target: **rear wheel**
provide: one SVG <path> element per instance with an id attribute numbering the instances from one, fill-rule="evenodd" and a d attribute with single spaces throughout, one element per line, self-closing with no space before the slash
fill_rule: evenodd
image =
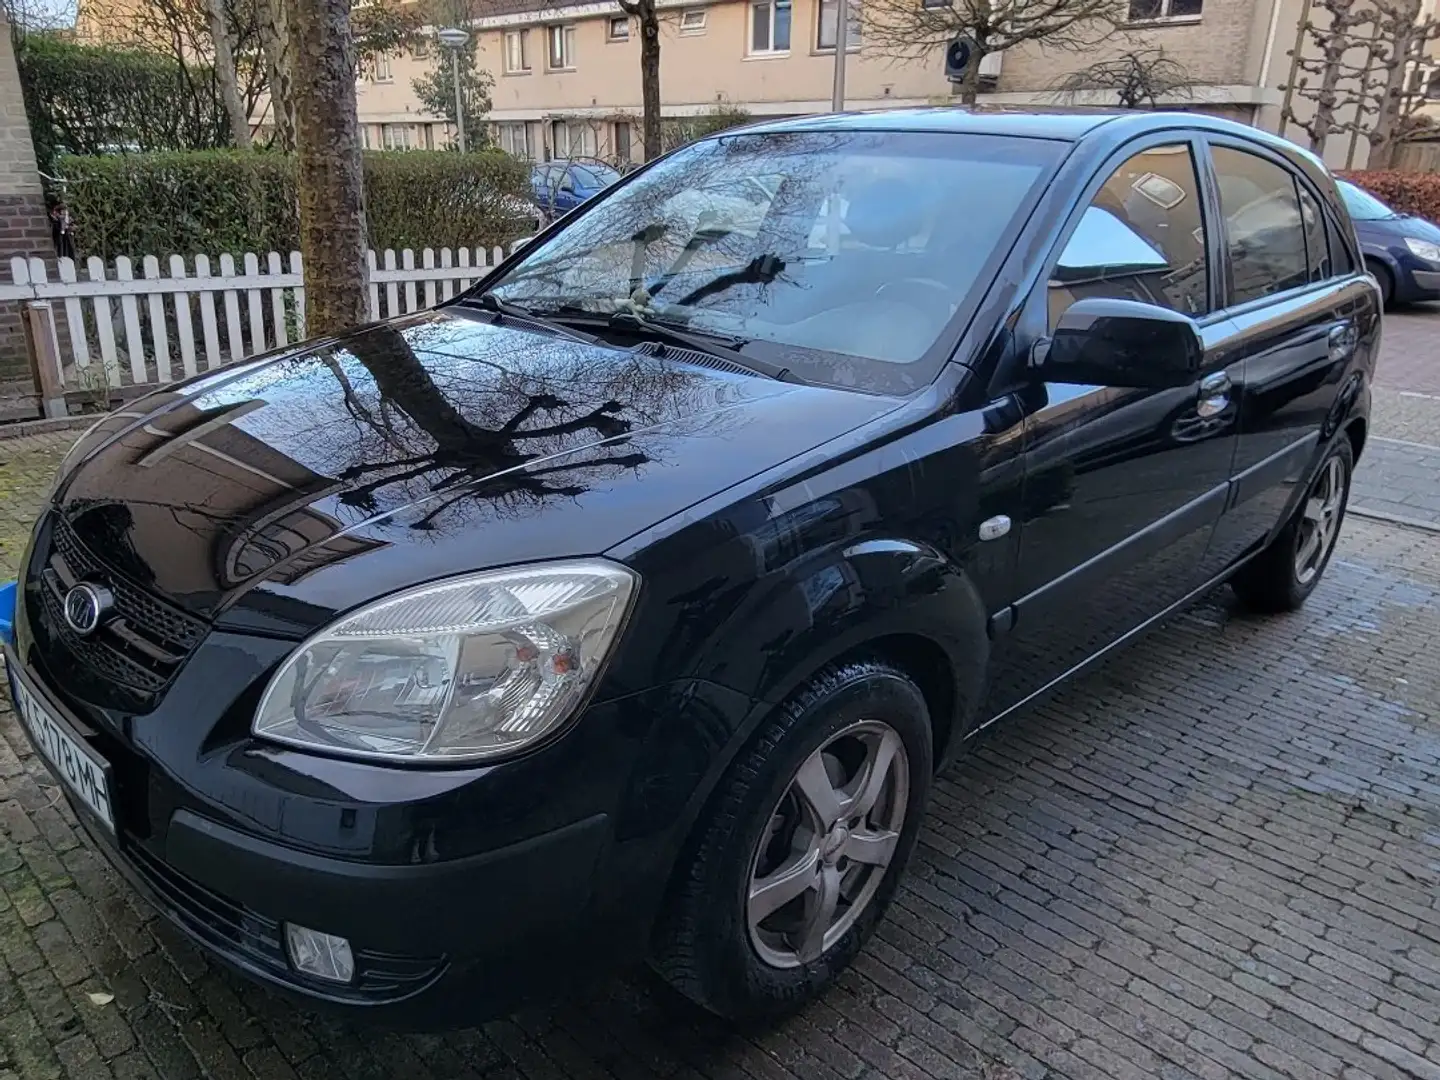
<path id="1" fill-rule="evenodd" d="M 818 995 L 855 956 L 883 913 L 912 850 L 927 798 L 932 765 L 932 733 L 924 699 L 916 685 L 897 669 L 877 661 L 859 661 L 823 672 L 784 706 L 754 743 L 733 762 L 701 821 L 657 936 L 655 967 L 677 989 L 711 1011 L 733 1019 L 761 1018 L 792 1011 Z"/>
<path id="2" fill-rule="evenodd" d="M 1296 611 L 1318 584 L 1334 549 L 1347 506 L 1354 460 L 1350 441 L 1342 434 L 1323 460 L 1306 495 L 1293 516 L 1269 546 L 1238 572 L 1231 583 L 1243 605 L 1258 612 Z"/>

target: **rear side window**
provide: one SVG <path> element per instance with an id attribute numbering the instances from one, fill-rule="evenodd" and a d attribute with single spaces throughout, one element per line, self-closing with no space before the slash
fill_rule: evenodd
<path id="1" fill-rule="evenodd" d="M 1296 181 L 1291 172 L 1256 154 L 1221 146 L 1213 148 L 1213 157 L 1227 239 L 1232 278 L 1232 303 L 1237 304 L 1304 285 L 1310 280 L 1310 267 Z"/>
<path id="2" fill-rule="evenodd" d="M 1355 271 L 1355 264 L 1351 251 L 1350 245 L 1346 243 L 1333 219 L 1327 219 L 1327 230 L 1334 274 L 1342 277 L 1352 275 Z"/>
<path id="3" fill-rule="evenodd" d="M 1323 281 L 1333 276 L 1325 216 L 1318 202 L 1304 186 L 1299 185 L 1299 203 L 1304 229 L 1310 281 Z"/>
<path id="4" fill-rule="evenodd" d="M 1194 157 L 1188 144 L 1152 147 L 1129 159 L 1109 176 L 1086 209 L 1050 277 L 1048 302 L 1051 326 L 1074 301 L 1087 297 L 1130 299 L 1165 307 L 1194 316 L 1209 311 L 1205 223 Z"/>

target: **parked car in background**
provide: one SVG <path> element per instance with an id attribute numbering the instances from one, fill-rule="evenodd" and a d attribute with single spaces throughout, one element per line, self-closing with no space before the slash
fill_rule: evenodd
<path id="1" fill-rule="evenodd" d="M 1196 114 L 938 110 L 797 118 L 694 142 L 642 169 L 550 226 L 468 292 L 438 307 L 204 373 L 103 418 L 68 453 L 26 553 L 6 668 L 19 717 L 97 846 L 192 942 L 231 968 L 303 1003 L 411 1027 L 473 1022 L 643 957 L 694 1001 L 731 1018 L 775 1017 L 822 992 L 858 954 L 895 894 L 926 815 L 932 778 L 979 734 L 1225 581 L 1249 610 L 1295 611 L 1316 588 L 1333 552 L 1366 432 L 1381 318 L 1344 202 L 1316 158 L 1259 130 Z"/>
<path id="2" fill-rule="evenodd" d="M 1393 302 L 1405 303 L 1440 299 L 1440 227 L 1419 216 L 1398 212 L 1373 195 L 1347 180 L 1337 180 L 1337 186 L 1354 223 L 1366 265 L 1379 283 L 1386 304 Z"/>
<path id="3" fill-rule="evenodd" d="M 620 173 L 603 162 L 583 160 L 555 160 L 550 162 L 535 165 L 532 170 L 531 180 L 536 202 L 552 219 L 566 213 L 620 179 Z"/>

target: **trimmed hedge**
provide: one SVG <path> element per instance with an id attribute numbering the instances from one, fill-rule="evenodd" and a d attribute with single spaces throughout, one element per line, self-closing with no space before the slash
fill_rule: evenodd
<path id="1" fill-rule="evenodd" d="M 74 219 L 77 254 L 105 258 L 202 254 L 288 252 L 299 247 L 293 158 L 279 153 L 214 150 L 61 158 L 60 169 L 67 182 L 64 196 Z M 524 217 L 517 214 L 514 199 L 532 200 L 528 164 L 497 151 L 470 153 L 412 151 L 364 154 L 367 224 L 373 249 L 504 245 L 528 231 Z"/>
<path id="2" fill-rule="evenodd" d="M 1398 211 L 1423 217 L 1433 222 L 1440 222 L 1440 174 L 1403 172 L 1388 170 L 1349 171 L 1338 174 L 1381 200 Z"/>

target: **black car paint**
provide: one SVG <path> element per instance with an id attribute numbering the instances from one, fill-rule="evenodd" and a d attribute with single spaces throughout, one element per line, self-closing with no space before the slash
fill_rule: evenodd
<path id="1" fill-rule="evenodd" d="M 122 840 L 100 845 L 184 927 L 233 965 L 308 1002 L 371 1007 L 402 1024 L 423 1026 L 504 1007 L 640 954 L 690 827 L 727 764 L 775 706 L 825 663 L 865 648 L 907 665 L 931 702 L 942 757 L 952 760 L 968 736 L 1212 584 L 1277 530 L 1330 439 L 1363 441 L 1379 322 L 1374 288 L 1362 276 L 1231 309 L 1223 273 L 1215 273 L 1216 314 L 1201 320 L 1206 362 L 1194 385 L 1154 392 L 1037 382 L 1028 365 L 1045 332 L 1044 267 L 1073 227 L 1087 187 L 1146 143 L 1237 139 L 1299 172 L 1345 233 L 1349 221 L 1318 165 L 1280 141 L 1202 117 L 915 113 L 793 120 L 771 128 L 987 130 L 1075 141 L 967 325 L 953 327 L 952 360 L 934 383 L 903 399 L 784 383 L 489 325 L 493 317 L 454 306 L 199 378 L 134 406 L 89 440 L 59 498 L 61 518 L 129 577 L 214 627 L 155 702 L 124 694 L 72 661 L 38 613 L 53 516 L 42 520 L 29 552 L 17 623 L 18 666 L 28 683 L 112 762 Z M 597 553 L 633 566 L 643 583 L 618 649 L 588 707 L 548 744 L 495 765 L 419 771 L 307 754 L 251 739 L 248 725 L 266 681 L 297 642 L 341 613 L 386 592 L 472 569 Z M 187 915 L 134 854 L 249 910 L 348 936 L 376 954 L 435 960 L 405 989 L 377 995 L 307 983 Z M 281 482 L 250 506 L 197 459 L 217 453 Z M 1224 371 L 1234 387 L 1232 406 L 1213 424 L 1195 425 L 1200 378 Z M 346 452 L 324 441 L 398 411 L 426 418 L 415 431 L 378 430 Z M 653 401 L 609 393 L 631 375 L 655 383 Z M 1017 526 L 1000 540 L 980 542 L 979 524 L 1003 514 Z M 163 434 L 212 421 L 201 448 Z M 1337 327 L 1355 335 L 1344 355 L 1328 348 Z M 244 413 L 198 412 L 195 397 Z M 1218 226 L 1210 264 L 1225 266 Z"/>

